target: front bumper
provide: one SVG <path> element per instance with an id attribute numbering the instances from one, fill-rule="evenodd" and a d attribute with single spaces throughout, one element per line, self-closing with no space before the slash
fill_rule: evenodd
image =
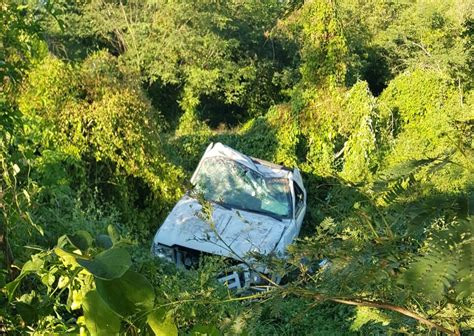
<path id="1" fill-rule="evenodd" d="M 269 285 L 269 281 L 264 278 L 267 276 L 265 269 L 262 273 L 259 269 L 255 270 L 250 269 L 244 262 L 231 267 L 230 270 L 219 276 L 216 280 L 225 285 L 230 289 L 237 290 L 260 286 L 260 290 L 264 289 L 265 285 Z M 179 267 L 188 268 L 199 265 L 199 257 L 202 253 L 198 251 L 176 247 L 177 246 L 170 247 L 160 244 L 153 244 L 152 249 L 152 254 L 162 259 L 175 264 Z M 271 279 L 278 283 L 279 279 Z M 263 277 L 262 274 L 266 274 Z"/>

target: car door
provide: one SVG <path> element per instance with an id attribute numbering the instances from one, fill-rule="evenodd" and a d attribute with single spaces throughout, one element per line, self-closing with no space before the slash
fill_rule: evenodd
<path id="1" fill-rule="evenodd" d="M 293 181 L 293 186 L 295 202 L 295 220 L 298 234 L 299 234 L 305 214 L 306 210 L 306 204 L 305 195 L 303 191 L 298 185 L 297 183 Z"/>

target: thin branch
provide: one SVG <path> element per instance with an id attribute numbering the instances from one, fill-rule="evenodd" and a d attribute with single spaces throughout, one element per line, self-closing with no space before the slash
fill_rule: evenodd
<path id="1" fill-rule="evenodd" d="M 137 55 L 135 59 L 137 63 L 138 70 L 140 70 L 141 59 L 140 58 L 140 51 L 138 47 L 136 39 L 135 32 L 130 21 L 129 20 L 123 4 L 121 0 L 120 2 L 119 2 L 122 13 L 128 29 L 130 32 L 133 45 L 134 48 L 137 54 Z"/>
<path id="2" fill-rule="evenodd" d="M 300 290 L 293 288 L 292 289 L 288 288 L 286 293 L 312 298 L 318 301 L 330 301 L 348 305 L 369 307 L 390 310 L 414 319 L 423 324 L 431 328 L 434 328 L 449 335 L 460 336 L 460 333 L 458 329 L 452 330 L 446 328 L 416 313 L 405 308 L 387 303 L 375 301 L 347 298 L 341 298 L 328 296 L 324 294 L 311 292 L 306 290 Z"/>
<path id="3" fill-rule="evenodd" d="M 327 300 L 335 302 L 349 305 L 370 307 L 384 309 L 394 311 L 411 318 L 415 319 L 421 323 L 450 335 L 454 335 L 456 336 L 460 335 L 459 329 L 454 331 L 447 329 L 442 326 L 435 323 L 425 318 L 420 315 L 402 307 L 380 302 L 374 302 L 362 300 L 351 300 L 335 298 L 328 298 Z"/>
<path id="4" fill-rule="evenodd" d="M 430 52 L 420 43 L 417 43 L 413 41 L 409 40 L 407 41 L 411 42 L 414 45 L 418 47 L 429 57 L 431 57 L 432 56 Z"/>

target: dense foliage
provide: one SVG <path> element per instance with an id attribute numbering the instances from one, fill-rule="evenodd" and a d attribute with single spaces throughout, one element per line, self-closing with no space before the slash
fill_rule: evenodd
<path id="1" fill-rule="evenodd" d="M 208 335 L 235 334 L 264 335 L 417 334 L 467 334 L 474 329 L 474 226 L 472 217 L 474 96 L 473 85 L 473 6 L 472 1 L 251 0 L 57 1 L 0 0 L 0 247 L 0 334 L 161 334 Z M 288 260 L 269 258 L 264 262 L 284 276 L 284 282 L 261 294 L 237 294 L 215 281 L 226 260 L 204 257 L 197 269 L 184 271 L 150 256 L 151 237 L 188 185 L 189 177 L 208 143 L 218 140 L 247 154 L 301 169 L 308 194 L 308 209 L 300 239 L 290 246 Z M 331 263 L 320 270 L 316 266 L 325 257 Z"/>

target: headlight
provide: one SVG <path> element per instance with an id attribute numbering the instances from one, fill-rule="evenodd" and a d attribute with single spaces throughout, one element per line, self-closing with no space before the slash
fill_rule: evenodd
<path id="1" fill-rule="evenodd" d="M 156 244 L 153 244 L 153 254 L 158 257 L 169 261 L 174 263 L 175 261 L 175 252 L 174 248 L 169 247 L 159 244 L 154 243 Z"/>

